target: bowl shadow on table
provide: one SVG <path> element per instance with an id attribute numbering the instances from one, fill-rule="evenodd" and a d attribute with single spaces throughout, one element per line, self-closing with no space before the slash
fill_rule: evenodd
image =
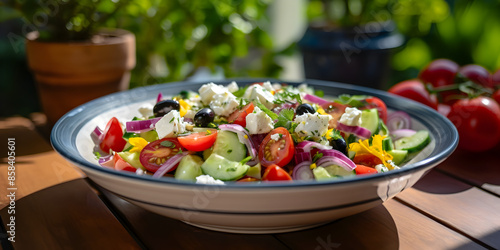
<path id="1" fill-rule="evenodd" d="M 343 218 L 311 229 L 288 233 L 272 234 L 237 234 L 217 232 L 192 226 L 177 220 L 158 215 L 128 202 L 97 186 L 107 204 L 138 239 L 148 248 L 155 249 L 164 247 L 166 243 L 173 249 L 195 249 L 207 246 L 219 249 L 352 249 L 365 249 L 383 245 L 385 249 L 399 249 L 399 242 L 397 228 L 389 211 L 382 205 L 358 214 Z M 373 241 L 378 244 L 373 245 Z"/>

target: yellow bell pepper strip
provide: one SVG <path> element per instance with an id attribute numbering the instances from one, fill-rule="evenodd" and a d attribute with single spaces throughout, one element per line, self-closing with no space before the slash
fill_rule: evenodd
<path id="1" fill-rule="evenodd" d="M 133 147 L 128 151 L 132 153 L 135 152 L 141 152 L 142 150 L 148 143 L 144 138 L 140 137 L 130 137 L 128 141 Z"/>
<path id="2" fill-rule="evenodd" d="M 356 153 L 356 155 L 366 154 L 370 154 L 375 156 L 380 159 L 385 166 L 391 170 L 395 167 L 387 161 L 392 161 L 393 156 L 383 150 L 382 141 L 386 136 L 382 136 L 377 134 L 372 137 L 372 146 L 369 142 L 369 139 L 363 140 L 359 140 L 359 142 L 354 142 L 349 145 L 349 151 L 352 151 Z"/>

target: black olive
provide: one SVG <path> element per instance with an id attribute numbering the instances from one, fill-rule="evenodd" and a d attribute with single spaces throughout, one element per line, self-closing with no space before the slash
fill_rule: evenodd
<path id="1" fill-rule="evenodd" d="M 213 110 L 209 108 L 203 108 L 196 113 L 194 117 L 194 122 L 196 126 L 201 127 L 207 127 L 209 123 L 213 122 L 214 120 L 215 114 Z"/>
<path id="2" fill-rule="evenodd" d="M 313 107 L 310 104 L 304 103 L 300 105 L 296 108 L 296 114 L 297 116 L 302 115 L 306 113 L 309 113 L 314 114 L 316 112 Z"/>
<path id="3" fill-rule="evenodd" d="M 347 147 L 346 141 L 343 138 L 333 139 L 333 137 L 330 141 L 330 146 L 332 146 L 334 150 L 335 149 L 343 153 L 344 155 L 348 156 Z"/>
<path id="4" fill-rule="evenodd" d="M 162 117 L 170 112 L 170 111 L 175 110 L 179 111 L 180 109 L 180 103 L 174 100 L 164 100 L 157 103 L 156 104 L 153 109 L 154 116 L 157 117 Z"/>

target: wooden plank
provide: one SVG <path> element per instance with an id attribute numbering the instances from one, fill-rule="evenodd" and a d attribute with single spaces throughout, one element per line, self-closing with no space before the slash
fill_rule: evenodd
<path id="1" fill-rule="evenodd" d="M 86 177 L 82 172 L 56 153 L 48 143 L 34 130 L 34 126 L 28 119 L 19 117 L 14 117 L 0 121 L 0 143 L 4 145 L 0 147 L 2 149 L 0 167 L 0 198 L 0 209 L 6 206 L 8 199 L 4 194 L 9 186 L 8 179 L 9 166 L 7 157 L 8 155 L 7 148 L 8 138 L 15 138 L 15 149 L 13 150 L 15 154 L 15 182 L 17 187 L 16 194 L 16 198 L 19 199 L 42 189 L 71 180 Z"/>
<path id="2" fill-rule="evenodd" d="M 382 205 L 359 214 L 347 217 L 320 227 L 304 231 L 276 235 L 281 241 L 293 249 L 413 249 L 450 249 L 454 248 L 473 249 L 483 249 L 483 248 L 465 237 L 442 225 L 428 218 L 414 210 L 394 200 L 389 200 Z"/>
<path id="3" fill-rule="evenodd" d="M 271 235 L 253 235 L 222 233 L 208 230 L 189 225 L 177 220 L 171 219 L 145 210 L 111 194 L 103 189 L 99 189 L 107 198 L 112 206 L 122 218 L 128 222 L 129 227 L 141 240 L 144 245 L 150 249 L 248 249 L 287 249 L 284 245 Z"/>
<path id="4" fill-rule="evenodd" d="M 494 248 L 500 248 L 500 198 L 484 191 L 455 179 L 436 171 L 431 171 L 411 188 L 398 195 L 397 198 L 434 218 L 438 221 L 481 242 Z"/>
<path id="5" fill-rule="evenodd" d="M 486 152 L 473 153 L 458 149 L 445 161 L 436 168 L 448 174 L 464 180 L 473 185 L 484 189 L 494 193 L 500 196 L 500 144 L 497 147 Z"/>
<path id="6" fill-rule="evenodd" d="M 12 245 L 16 249 L 139 249 L 140 247 L 90 187 L 85 180 L 79 179 L 48 188 L 30 195 L 16 202 L 15 207 L 15 241 Z M 4 225 L 9 223 L 10 216 L 7 207 L 0 211 L 0 215 Z"/>

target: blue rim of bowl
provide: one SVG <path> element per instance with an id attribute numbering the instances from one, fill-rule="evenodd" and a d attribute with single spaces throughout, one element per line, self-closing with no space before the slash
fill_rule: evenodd
<path id="1" fill-rule="evenodd" d="M 220 81 L 213 81 L 217 84 L 228 84 L 234 80 L 241 86 L 256 82 L 268 81 L 285 83 L 296 86 L 302 83 L 306 83 L 314 88 L 323 90 L 326 95 L 337 95 L 345 93 L 353 95 L 358 94 L 370 95 L 380 98 L 386 103 L 388 108 L 406 111 L 411 117 L 424 125 L 429 131 L 434 140 L 439 139 L 430 155 L 426 158 L 418 162 L 406 165 L 400 169 L 373 175 L 357 176 L 355 178 L 337 179 L 319 182 L 314 181 L 306 182 L 281 182 L 240 183 L 226 182 L 226 185 L 219 185 L 220 188 L 231 189 L 265 188 L 314 187 L 328 185 L 341 185 L 355 182 L 387 180 L 407 175 L 425 168 L 430 165 L 435 165 L 446 159 L 456 148 L 458 144 L 458 133 L 455 127 L 448 119 L 429 107 L 408 99 L 399 97 L 384 91 L 348 84 L 309 79 L 302 82 L 281 81 L 269 78 L 261 79 L 236 78 Z M 77 150 L 76 143 L 76 138 L 79 130 L 99 112 L 106 103 L 112 101 L 116 104 L 129 104 L 146 100 L 144 96 L 153 99 L 160 91 L 164 93 L 169 89 L 179 89 L 174 93 L 168 93 L 175 95 L 182 90 L 189 88 L 195 90 L 208 81 L 197 81 L 193 82 L 186 81 L 168 83 L 137 88 L 104 96 L 81 105 L 68 112 L 54 125 L 50 138 L 52 146 L 60 155 L 73 162 L 96 171 L 124 178 L 161 184 L 168 184 L 182 186 L 195 187 L 204 186 L 200 184 L 177 180 L 173 178 L 156 178 L 104 168 L 96 164 L 91 163 L 81 156 Z"/>

